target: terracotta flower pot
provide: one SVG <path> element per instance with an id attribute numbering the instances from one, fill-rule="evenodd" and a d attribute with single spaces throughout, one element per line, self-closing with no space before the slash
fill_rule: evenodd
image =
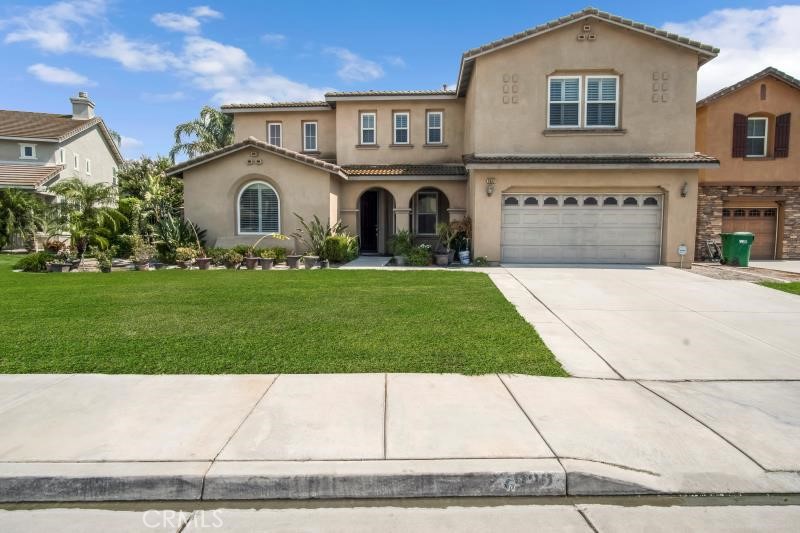
<path id="1" fill-rule="evenodd" d="M 262 270 L 271 270 L 273 266 L 274 262 L 274 258 L 260 258 L 260 263 Z"/>
<path id="2" fill-rule="evenodd" d="M 248 257 L 244 259 L 245 265 L 248 270 L 255 270 L 256 266 L 259 262 L 259 258 L 255 257 Z"/>
<path id="3" fill-rule="evenodd" d="M 287 255 L 286 260 L 287 264 L 290 269 L 295 269 L 299 268 L 299 262 L 302 256 L 296 255 Z"/>
<path id="4" fill-rule="evenodd" d="M 203 257 L 205 258 L 198 258 L 195 260 L 197 265 L 200 270 L 207 270 L 210 268 L 211 262 L 211 258 Z"/>

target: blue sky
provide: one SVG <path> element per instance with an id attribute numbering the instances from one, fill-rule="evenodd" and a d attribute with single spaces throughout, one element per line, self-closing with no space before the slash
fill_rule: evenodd
<path id="1" fill-rule="evenodd" d="M 284 3 L 256 1 L 171 1 L 75 0 L 22 2 L 3 0 L 0 10 L 0 63 L 7 81 L 0 86 L 0 108 L 61 113 L 69 112 L 68 96 L 87 89 L 108 125 L 123 135 L 125 156 L 168 152 L 175 124 L 195 117 L 201 105 L 232 102 L 275 101 L 319 98 L 327 90 L 406 89 L 437 88 L 455 81 L 462 51 L 584 8 L 588 2 L 563 1 L 558 3 L 508 0 L 494 5 L 488 2 L 405 1 L 400 4 L 374 1 L 300 2 Z M 723 48 L 721 55 L 700 70 L 700 96 L 772 65 L 800 77 L 796 40 L 800 19 L 800 5 L 759 1 L 730 1 L 610 2 L 595 5 L 600 9 L 674 31 Z"/>

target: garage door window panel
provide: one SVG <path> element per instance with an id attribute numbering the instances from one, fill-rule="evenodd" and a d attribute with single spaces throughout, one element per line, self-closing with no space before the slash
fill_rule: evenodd
<path id="1" fill-rule="evenodd" d="M 537 198 L 535 197 L 527 197 L 524 202 L 524 205 L 529 206 L 537 206 L 539 202 Z"/>
<path id="2" fill-rule="evenodd" d="M 543 201 L 544 206 L 558 206 L 558 202 L 557 198 L 553 197 L 548 197 Z"/>
<path id="3" fill-rule="evenodd" d="M 519 205 L 519 200 L 515 197 L 507 197 L 503 203 L 507 206 L 515 206 Z"/>
<path id="4" fill-rule="evenodd" d="M 605 206 L 617 206 L 618 204 L 618 200 L 614 197 L 606 197 L 603 202 L 604 207 Z"/>

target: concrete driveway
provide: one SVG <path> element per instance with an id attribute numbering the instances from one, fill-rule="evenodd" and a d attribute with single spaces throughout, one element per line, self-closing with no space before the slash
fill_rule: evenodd
<path id="1" fill-rule="evenodd" d="M 527 307 L 536 308 L 539 318 L 529 318 L 571 374 L 584 377 L 621 377 L 625 379 L 668 380 L 771 380 L 800 379 L 800 297 L 745 282 L 717 280 L 662 266 L 597 267 L 544 267 L 506 268 L 504 274 L 494 276 L 507 285 L 498 284 L 507 296 L 523 287 L 529 294 L 518 294 L 518 298 L 532 298 Z M 513 290 L 514 281 L 522 286 Z"/>

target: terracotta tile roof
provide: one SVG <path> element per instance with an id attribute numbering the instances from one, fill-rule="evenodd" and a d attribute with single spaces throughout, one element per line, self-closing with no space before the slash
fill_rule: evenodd
<path id="1" fill-rule="evenodd" d="M 456 91 L 448 90 L 371 90 L 367 91 L 353 91 L 329 92 L 325 94 L 325 98 L 352 97 L 386 96 L 391 97 L 396 96 L 400 97 L 413 96 L 454 96 Z"/>
<path id="2" fill-rule="evenodd" d="M 73 119 L 71 115 L 65 115 L 19 111 L 0 110 L 0 137 L 10 137 L 41 140 L 55 142 L 62 142 L 99 124 L 101 133 L 105 139 L 118 163 L 122 163 L 124 159 L 101 117 L 85 120 Z"/>
<path id="3" fill-rule="evenodd" d="M 249 138 L 209 153 L 204 154 L 171 167 L 166 171 L 167 175 L 173 175 L 181 173 L 189 168 L 199 165 L 236 151 L 249 147 L 253 147 L 261 149 L 289 159 L 297 161 L 345 177 L 341 169 L 338 165 L 284 148 L 272 145 L 253 137 Z"/>
<path id="4" fill-rule="evenodd" d="M 453 165 L 443 164 L 439 165 L 425 164 L 414 165 L 402 164 L 391 164 L 389 165 L 343 165 L 342 169 L 348 176 L 395 176 L 406 175 L 417 176 L 440 175 L 466 175 L 466 168 L 462 165 Z"/>
<path id="5" fill-rule="evenodd" d="M 517 155 L 498 154 L 482 155 L 468 154 L 463 157 L 465 164 L 537 164 L 576 165 L 619 165 L 624 164 L 643 165 L 696 164 L 719 165 L 719 159 L 700 153 L 696 153 L 692 155 L 663 155 L 659 154 L 647 155 Z"/>
<path id="6" fill-rule="evenodd" d="M 711 102 L 738 90 L 756 81 L 769 76 L 773 77 L 797 89 L 800 89 L 800 80 L 793 77 L 773 67 L 768 67 L 763 70 L 734 84 L 719 90 L 702 99 L 697 102 L 697 107 L 703 106 Z"/>
<path id="7" fill-rule="evenodd" d="M 29 165 L 0 163 L 0 187 L 10 187 L 37 188 L 62 171 L 64 167 L 61 165 L 48 166 L 44 165 Z"/>
<path id="8" fill-rule="evenodd" d="M 260 103 L 226 104 L 221 106 L 221 110 L 232 110 L 257 108 L 261 109 L 280 108 L 296 108 L 319 107 L 330 107 L 327 101 L 295 101 L 293 102 L 278 102 Z"/>
<path id="9" fill-rule="evenodd" d="M 640 32 L 690 48 L 697 52 L 700 56 L 700 65 L 715 57 L 719 52 L 718 48 L 648 25 L 608 13 L 591 7 L 582 10 L 523 31 L 463 52 L 457 87 L 458 95 L 464 96 L 472 70 L 475 57 L 502 47 L 545 33 L 554 29 L 588 17 L 593 17 L 632 30 Z"/>

